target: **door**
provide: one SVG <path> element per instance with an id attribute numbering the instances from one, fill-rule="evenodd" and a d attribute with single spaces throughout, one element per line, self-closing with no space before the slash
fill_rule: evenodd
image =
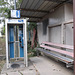
<path id="1" fill-rule="evenodd" d="M 24 50 L 23 37 L 23 26 L 19 26 L 19 40 L 20 52 L 20 57 L 24 57 Z"/>
<path id="2" fill-rule="evenodd" d="M 14 58 L 14 27 L 13 26 L 9 26 L 9 42 L 10 54 L 10 58 Z"/>
<path id="3" fill-rule="evenodd" d="M 9 26 L 9 42 L 10 54 L 10 58 L 23 57 L 24 57 L 24 51 L 23 38 L 23 25 L 18 25 L 17 27 L 17 24 L 15 28 L 15 24 L 14 26 Z"/>

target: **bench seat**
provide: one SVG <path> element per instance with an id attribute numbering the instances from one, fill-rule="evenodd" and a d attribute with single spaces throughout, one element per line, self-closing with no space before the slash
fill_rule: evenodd
<path id="1" fill-rule="evenodd" d="M 40 45 L 40 47 L 53 51 L 63 54 L 64 54 L 73 58 L 74 57 L 72 52 L 65 51 L 60 49 L 54 48 L 48 46 L 42 45 Z"/>
<path id="2" fill-rule="evenodd" d="M 45 50 L 41 48 L 36 48 L 36 50 L 38 50 L 50 56 L 56 57 L 57 59 L 62 61 L 63 62 L 67 64 L 70 63 L 74 64 L 73 63 L 73 59 L 68 58 L 57 54 L 55 54 L 49 51 Z"/>
<path id="3" fill-rule="evenodd" d="M 35 49 L 42 52 L 46 55 L 51 56 L 58 60 L 63 62 L 66 63 L 66 67 L 72 67 L 74 63 L 74 53 L 72 52 L 67 51 L 69 50 L 73 50 L 73 46 L 62 44 L 57 44 L 49 42 L 42 42 L 40 46 L 40 48 L 37 48 Z M 66 51 L 66 49 L 67 49 L 67 50 Z"/>

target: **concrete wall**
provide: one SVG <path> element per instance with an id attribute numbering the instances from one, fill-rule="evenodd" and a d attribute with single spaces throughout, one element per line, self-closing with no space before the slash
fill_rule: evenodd
<path id="1" fill-rule="evenodd" d="M 66 29 L 65 33 L 66 31 L 65 39 L 65 41 L 66 39 L 65 44 L 72 45 L 73 45 L 73 23 L 71 24 L 66 24 L 66 26 L 65 31 Z"/>
<path id="2" fill-rule="evenodd" d="M 61 23 L 65 21 L 64 9 L 64 5 L 60 7 L 51 14 L 49 20 L 49 24 L 50 26 L 53 25 Z"/>
<path id="3" fill-rule="evenodd" d="M 40 42 L 47 41 L 47 35 L 43 35 L 43 23 L 41 22 L 42 23 L 37 23 L 37 29 L 38 35 L 37 33 L 39 45 L 40 44 L 42 43 Z"/>
<path id="4" fill-rule="evenodd" d="M 49 41 L 55 43 L 61 43 L 61 26 L 59 26 L 55 27 L 49 28 Z"/>
<path id="5" fill-rule="evenodd" d="M 57 24 L 62 23 L 69 20 L 73 19 L 73 8 L 71 4 L 65 4 L 63 5 L 56 10 L 50 15 L 49 22 L 49 26 L 52 26 Z M 43 26 L 42 22 L 37 24 L 38 26 L 37 25 L 38 35 L 39 43 L 41 43 L 43 41 L 49 41 L 55 43 L 61 43 L 61 35 L 62 37 L 61 31 L 62 27 L 61 29 L 62 26 L 52 27 L 53 28 L 48 28 L 47 33 L 46 35 L 43 35 Z M 67 24 L 64 30 L 65 30 L 65 36 L 64 34 L 65 41 L 64 39 L 65 43 L 66 44 L 73 45 L 73 30 L 72 26 L 73 28 L 73 24 Z M 49 38 L 49 39 L 48 40 L 48 38 Z"/>
<path id="6" fill-rule="evenodd" d="M 65 4 L 64 6 L 65 14 L 64 12 L 65 16 L 65 21 L 69 21 L 69 20 L 73 19 L 73 5 L 71 4 Z"/>
<path id="7" fill-rule="evenodd" d="M 60 24 L 65 21 L 64 9 L 64 5 L 60 7 L 58 9 L 52 13 L 49 19 L 49 26 L 56 25 L 56 24 Z M 55 43 L 61 43 L 61 26 L 59 26 L 55 27 L 49 28 L 49 35 L 48 38 L 49 36 L 49 41 Z"/>
<path id="8" fill-rule="evenodd" d="M 65 38 L 65 44 L 72 45 L 73 45 L 73 23 L 69 23 L 71 24 L 66 24 L 65 33 L 66 33 Z M 71 4 L 66 4 L 64 5 L 65 7 L 64 6 L 65 14 L 65 21 L 69 21 L 73 19 L 73 5 Z"/>

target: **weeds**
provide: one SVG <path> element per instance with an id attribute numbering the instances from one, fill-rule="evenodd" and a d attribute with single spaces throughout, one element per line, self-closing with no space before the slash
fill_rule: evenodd
<path id="1" fill-rule="evenodd" d="M 5 48 L 5 38 L 0 38 L 0 55 L 5 55 L 5 51 L 6 53 Z M 5 60 L 0 59 L 0 71 L 1 73 L 1 69 L 2 69 L 5 62 Z"/>
<path id="2" fill-rule="evenodd" d="M 36 48 L 31 48 L 31 45 L 28 44 L 28 57 L 33 57 L 37 55 L 37 53 L 35 49 Z"/>

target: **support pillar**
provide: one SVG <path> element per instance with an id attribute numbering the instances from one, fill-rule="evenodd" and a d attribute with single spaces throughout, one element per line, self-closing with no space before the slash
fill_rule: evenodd
<path id="1" fill-rule="evenodd" d="M 74 31 L 73 29 L 74 33 L 74 75 L 75 75 L 75 0 L 73 0 L 73 15 L 74 27 Z"/>

